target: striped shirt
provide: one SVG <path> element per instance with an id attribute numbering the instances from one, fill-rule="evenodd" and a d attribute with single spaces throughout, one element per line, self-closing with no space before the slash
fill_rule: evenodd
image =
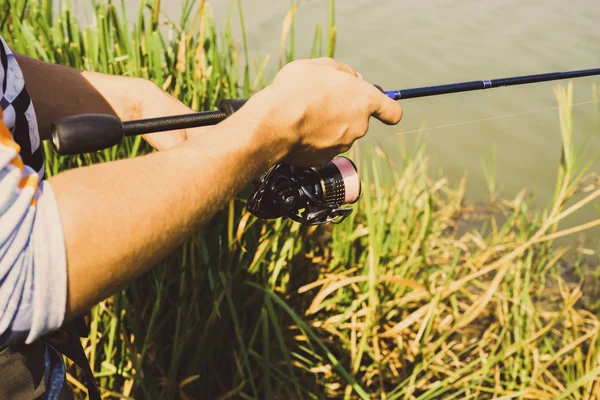
<path id="1" fill-rule="evenodd" d="M 41 338 L 47 333 L 62 327 L 66 303 L 66 259 L 63 233 L 57 205 L 50 184 L 43 180 L 44 174 L 43 156 L 34 108 L 26 89 L 23 75 L 14 56 L 0 36 L 0 103 L 1 109 L 0 132 L 0 346 L 15 344 L 29 344 Z M 46 370 L 46 398 L 56 398 L 64 380 L 64 366 L 61 358 L 51 346 L 47 344 L 44 359 Z"/>

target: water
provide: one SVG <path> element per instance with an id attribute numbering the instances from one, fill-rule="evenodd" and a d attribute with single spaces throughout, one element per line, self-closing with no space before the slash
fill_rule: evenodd
<path id="1" fill-rule="evenodd" d="M 335 57 L 360 71 L 366 80 L 388 89 L 395 89 L 481 79 L 600 67 L 600 2 L 596 0 L 484 0 L 431 0 L 420 2 L 369 0 L 338 0 L 336 6 L 337 43 Z M 477 202 L 489 197 L 480 160 L 496 146 L 497 156 L 497 180 L 501 196 L 512 197 L 523 188 L 535 191 L 535 205 L 546 205 L 552 197 L 560 154 L 560 139 L 557 110 L 550 110 L 503 118 L 499 117 L 556 107 L 552 89 L 556 82 L 402 101 L 404 119 L 397 127 L 388 127 L 374 120 L 361 145 L 380 145 L 393 157 L 398 153 L 403 139 L 409 147 L 414 146 L 416 134 L 400 135 L 424 127 L 429 128 L 454 124 L 461 125 L 425 131 L 422 136 L 434 169 L 441 167 L 445 174 L 456 181 L 464 174 L 468 174 L 467 199 Z M 243 0 L 243 10 L 251 58 L 271 54 L 270 71 L 275 72 L 278 60 L 281 25 L 291 2 L 267 0 Z M 309 57 L 316 23 L 328 24 L 329 0 L 300 1 L 296 22 L 297 57 Z M 574 80 L 574 103 L 592 100 L 592 83 L 600 83 L 600 76 Z M 577 106 L 574 113 L 579 137 L 590 127 L 596 105 Z M 227 0 L 209 2 L 219 26 L 223 27 L 231 2 Z M 569 220 L 569 225 L 586 222 L 598 217 L 598 213 L 590 208 Z M 177 17 L 181 2 L 173 0 L 162 4 L 170 16 Z M 237 12 L 233 15 L 234 34 L 241 39 Z M 137 2 L 131 2 L 131 12 L 138 8 Z M 600 173 L 598 162 L 593 169 Z M 486 119 L 480 122 L 460 123 Z"/>

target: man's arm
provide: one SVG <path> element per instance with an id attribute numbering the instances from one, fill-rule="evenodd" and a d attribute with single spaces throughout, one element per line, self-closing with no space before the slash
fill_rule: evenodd
<path id="1" fill-rule="evenodd" d="M 284 156 L 289 145 L 267 130 L 257 124 L 249 124 L 251 116 L 241 114 L 173 148 L 145 156 L 68 171 L 50 179 L 60 213 L 66 245 L 68 290 L 66 318 L 76 316 L 132 281 L 170 252 L 201 225 L 208 220 L 251 179 L 267 169 Z"/>
<path id="2" fill-rule="evenodd" d="M 224 121 L 163 152 L 64 172 L 50 179 L 45 196 L 51 196 L 57 207 L 45 207 L 46 211 L 58 209 L 66 251 L 67 286 L 66 319 L 72 318 L 131 282 L 172 250 L 209 219 L 252 178 L 282 160 L 299 165 L 323 165 L 337 154 L 348 149 L 355 140 L 366 133 L 371 115 L 388 124 L 397 124 L 403 115 L 400 106 L 363 80 L 350 67 L 329 59 L 296 61 L 287 65 L 277 76 L 273 84 L 254 96 L 236 113 Z M 38 226 L 38 230 L 43 232 L 48 227 Z M 33 314 L 45 311 L 41 309 L 32 310 Z M 37 220 L 47 220 L 38 214 Z"/>
<path id="3" fill-rule="evenodd" d="M 52 124 L 61 117 L 78 114 L 94 113 L 116 115 L 123 121 L 144 118 L 150 118 L 191 113 L 190 109 L 149 81 L 139 78 L 126 77 L 79 70 L 72 68 L 48 63 L 19 54 L 14 54 L 24 74 L 26 86 L 36 110 L 40 136 L 44 140 L 49 139 Z M 188 135 L 184 129 L 167 133 L 145 135 L 145 139 L 157 149 L 165 149 L 185 139 Z"/>

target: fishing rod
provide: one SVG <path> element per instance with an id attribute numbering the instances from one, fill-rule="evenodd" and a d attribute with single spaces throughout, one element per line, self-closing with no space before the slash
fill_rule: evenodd
<path id="1" fill-rule="evenodd" d="M 360 196 L 361 185 L 356 166 L 347 157 L 337 157 L 324 167 L 301 168 L 282 163 L 276 165 L 260 179 L 259 185 L 248 200 L 247 208 L 252 214 L 265 219 L 285 217 L 305 225 L 318 225 L 332 222 L 338 223 L 345 219 L 353 210 L 348 205 L 356 202 Z M 218 124 L 246 104 L 246 99 L 222 100 L 217 110 L 157 118 L 129 121 L 122 121 L 113 115 L 95 114 L 75 115 L 59 119 L 52 127 L 51 137 L 53 146 L 59 155 L 70 155 L 97 151 L 119 144 L 125 136 L 130 136 L 198 127 Z M 472 81 L 442 85 L 387 91 L 376 85 L 378 89 L 393 100 L 399 100 L 519 85 L 600 75 L 600 68 L 530 75 L 497 79 Z"/>
<path id="2" fill-rule="evenodd" d="M 219 105 L 218 110 L 207 111 L 188 114 L 122 122 L 117 117 L 103 114 L 85 114 L 66 117 L 58 120 L 52 127 L 52 144 L 59 155 L 70 155 L 98 151 L 120 143 L 124 137 L 166 131 L 193 128 L 218 124 L 239 109 L 246 103 L 244 98 L 234 100 L 223 100 Z M 382 92 L 393 100 L 401 100 L 470 91 L 491 89 L 499 87 L 520 85 L 550 81 L 600 75 L 600 68 L 591 69 L 530 75 L 507 78 L 471 81 L 458 83 L 397 90 L 383 90 L 380 86 L 374 85 Z"/>

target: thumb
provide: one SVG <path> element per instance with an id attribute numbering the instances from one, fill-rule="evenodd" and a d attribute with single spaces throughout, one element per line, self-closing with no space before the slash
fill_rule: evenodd
<path id="1" fill-rule="evenodd" d="M 369 84 L 370 88 L 370 92 L 369 99 L 371 115 L 387 125 L 395 125 L 399 123 L 403 114 L 402 108 L 398 102 L 390 98 L 374 86 Z"/>

